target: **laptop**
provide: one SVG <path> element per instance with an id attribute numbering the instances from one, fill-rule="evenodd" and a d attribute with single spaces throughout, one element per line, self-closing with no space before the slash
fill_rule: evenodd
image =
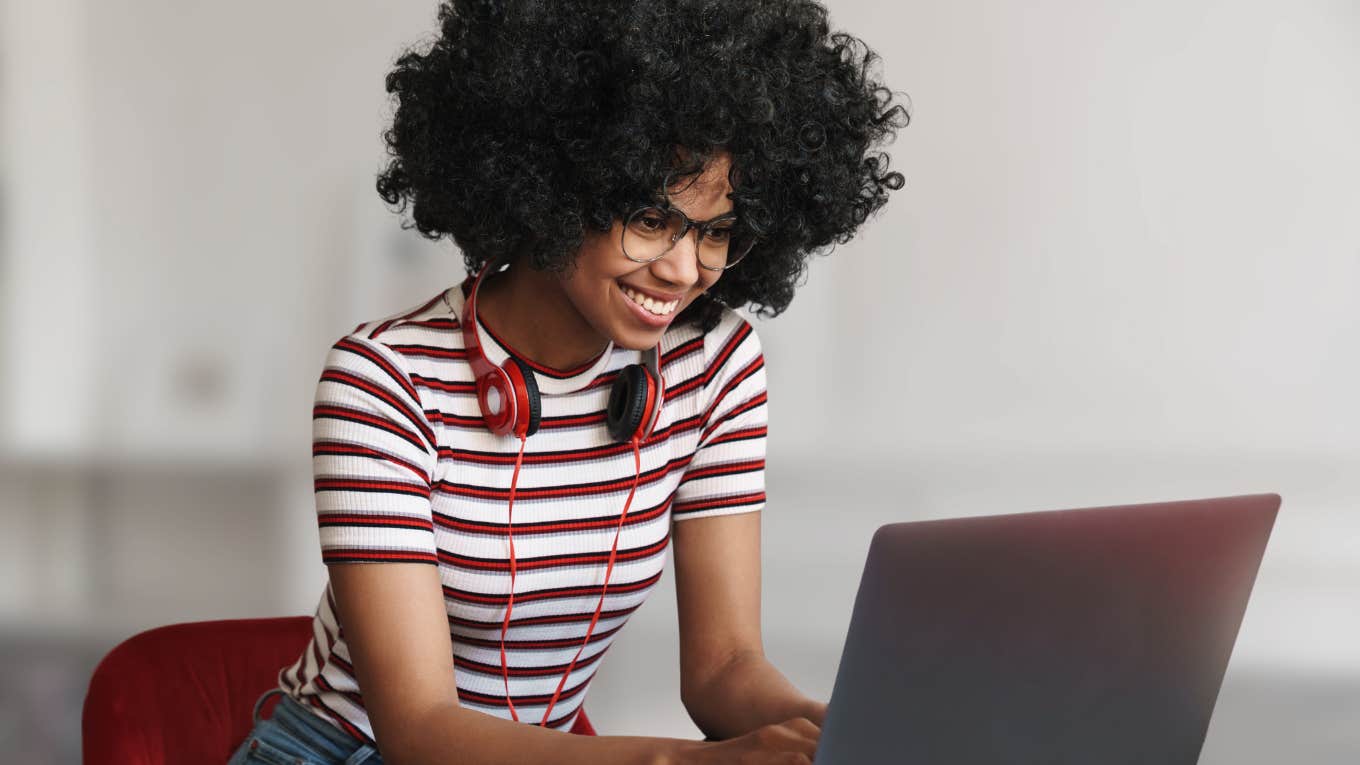
<path id="1" fill-rule="evenodd" d="M 889 524 L 880 528 L 872 538 L 814 764 L 905 763 L 912 765 L 1189 765 L 1197 761 L 1226 668 L 1281 500 L 1276 493 L 1232 497 Z"/>

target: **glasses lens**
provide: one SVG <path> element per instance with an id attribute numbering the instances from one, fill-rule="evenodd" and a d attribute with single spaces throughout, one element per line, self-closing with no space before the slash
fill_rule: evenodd
<path id="1" fill-rule="evenodd" d="M 754 238 L 733 220 L 718 223 L 708 230 L 701 242 L 698 255 L 702 264 L 713 269 L 722 269 L 731 268 L 748 253 L 754 242 Z"/>
<path id="2" fill-rule="evenodd" d="M 656 207 L 645 207 L 637 210 L 630 215 L 625 224 L 622 243 L 625 254 L 630 258 L 639 261 L 649 261 L 662 257 L 672 246 L 684 222 L 678 216 Z"/>

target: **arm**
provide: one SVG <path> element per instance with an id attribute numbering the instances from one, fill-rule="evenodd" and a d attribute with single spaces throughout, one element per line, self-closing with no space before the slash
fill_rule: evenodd
<path id="1" fill-rule="evenodd" d="M 760 629 L 760 516 L 766 500 L 764 475 L 768 404 L 763 348 L 754 329 L 734 312 L 711 334 L 714 340 L 710 355 L 722 365 L 710 373 L 699 445 L 678 487 L 674 500 L 672 537 L 681 643 L 681 697 L 695 724 L 711 738 L 731 738 L 764 725 L 805 717 L 820 727 L 826 705 L 802 695 L 765 659 Z"/>
<path id="2" fill-rule="evenodd" d="M 801 694 L 764 656 L 760 626 L 760 511 L 685 520 L 675 525 L 673 538 L 681 648 L 681 699 L 695 724 L 709 737 L 723 739 L 735 737 L 764 725 L 804 716 L 821 727 L 827 705 Z"/>
<path id="3" fill-rule="evenodd" d="M 691 743 L 676 739 L 623 736 L 581 736 L 508 720 L 465 709 L 458 704 L 450 638 L 437 568 L 424 563 L 330 563 L 331 584 L 364 701 L 384 762 L 393 765 L 536 763 L 571 765 L 653 763 Z"/>

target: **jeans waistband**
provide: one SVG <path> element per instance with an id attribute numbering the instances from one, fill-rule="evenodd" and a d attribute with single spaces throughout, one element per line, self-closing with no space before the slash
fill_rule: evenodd
<path id="1" fill-rule="evenodd" d="M 279 693 L 280 698 L 269 719 L 276 721 L 279 726 L 310 744 L 324 750 L 327 755 L 339 760 L 347 757 L 366 744 L 349 735 L 307 708 L 282 689 L 274 688 L 262 695 L 256 705 L 256 719 L 259 720 L 258 710 L 270 694 Z"/>

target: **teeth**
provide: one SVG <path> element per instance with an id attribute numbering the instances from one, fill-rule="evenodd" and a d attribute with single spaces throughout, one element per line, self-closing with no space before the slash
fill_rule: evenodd
<path id="1" fill-rule="evenodd" d="M 677 306 L 679 301 L 676 300 L 664 303 L 659 302 L 650 297 L 642 295 L 627 287 L 620 285 L 624 293 L 633 301 L 655 315 L 667 315 L 673 311 Z"/>

